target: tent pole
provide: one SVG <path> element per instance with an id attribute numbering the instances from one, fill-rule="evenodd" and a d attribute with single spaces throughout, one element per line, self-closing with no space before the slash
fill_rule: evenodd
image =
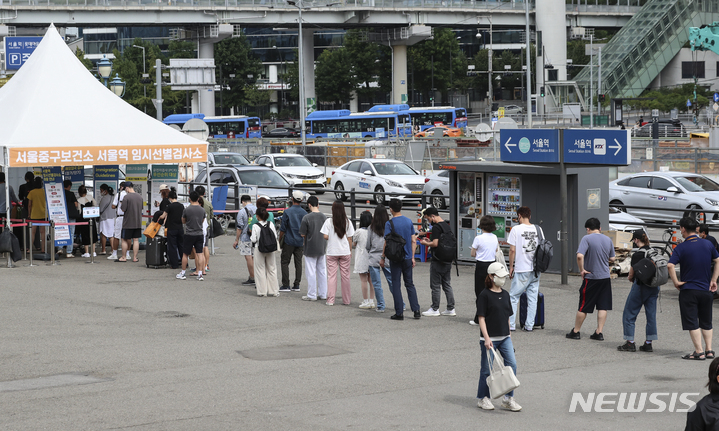
<path id="1" fill-rule="evenodd" d="M 6 176 L 5 187 L 4 191 L 6 199 L 6 204 L 4 209 L 6 214 L 6 227 L 10 230 L 10 223 L 11 213 L 10 209 L 11 207 L 9 187 L 9 183 L 10 179 L 9 174 L 9 152 L 7 147 L 3 147 L 4 159 L 3 170 Z"/>

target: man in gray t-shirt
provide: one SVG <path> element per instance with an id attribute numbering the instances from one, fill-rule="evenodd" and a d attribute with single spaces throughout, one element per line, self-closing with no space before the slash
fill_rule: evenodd
<path id="1" fill-rule="evenodd" d="M 588 313 L 593 313 L 595 306 L 598 311 L 597 316 L 597 328 L 590 338 L 594 340 L 604 341 L 602 330 L 607 318 L 607 311 L 612 309 L 612 299 L 609 263 L 615 261 L 615 254 L 613 244 L 609 237 L 602 234 L 599 220 L 595 218 L 590 218 L 585 223 L 587 235 L 582 238 L 577 253 L 577 262 L 583 281 L 580 290 L 579 304 L 574 327 L 565 337 L 572 339 L 580 339 L 580 329 Z"/>
<path id="2" fill-rule="evenodd" d="M 203 223 L 206 218 L 206 213 L 203 207 L 199 205 L 199 195 L 196 191 L 190 192 L 190 205 L 183 210 L 182 221 L 185 226 L 185 232 L 183 240 L 183 244 L 182 271 L 175 277 L 179 279 L 186 280 L 185 274 L 189 258 L 194 248 L 195 254 L 195 260 L 197 271 L 198 281 L 204 281 L 202 273 L 205 266 L 205 261 L 203 252 L 204 242 L 204 236 Z"/>
<path id="3" fill-rule="evenodd" d="M 308 285 L 308 295 L 302 297 L 303 300 L 312 301 L 316 301 L 318 297 L 324 301 L 327 296 L 326 257 L 326 241 L 323 234 L 320 231 L 326 219 L 325 215 L 318 210 L 319 202 L 317 196 L 310 196 L 307 201 L 310 212 L 302 218 L 299 232 L 304 241 L 304 249 L 305 271 L 307 275 Z"/>

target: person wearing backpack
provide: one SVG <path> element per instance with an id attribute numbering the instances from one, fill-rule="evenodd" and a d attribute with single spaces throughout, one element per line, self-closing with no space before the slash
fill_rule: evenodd
<path id="1" fill-rule="evenodd" d="M 232 248 L 240 249 L 240 254 L 245 257 L 249 275 L 248 279 L 240 284 L 244 285 L 255 285 L 254 275 L 253 252 L 252 242 L 250 240 L 250 236 L 251 232 L 249 228 L 250 221 L 255 214 L 257 207 L 253 204 L 249 195 L 241 195 L 241 202 L 242 208 L 238 213 L 236 220 L 236 238 Z"/>
<path id="2" fill-rule="evenodd" d="M 632 239 L 633 244 L 638 248 L 632 255 L 628 278 L 633 283 L 625 303 L 622 320 L 623 324 L 625 344 L 617 347 L 618 351 L 633 352 L 637 351 L 634 339 L 635 323 L 640 310 L 644 305 L 646 317 L 646 341 L 638 350 L 648 352 L 653 352 L 652 341 L 657 340 L 656 307 L 660 286 L 652 287 L 643 283 L 635 272 L 634 267 L 646 258 L 647 253 L 650 249 L 650 242 L 644 230 L 640 229 L 633 232 Z"/>
<path id="3" fill-rule="evenodd" d="M 394 197 L 389 204 L 392 217 L 385 225 L 385 242 L 380 265 L 383 269 L 387 263 L 389 263 L 392 279 L 391 292 L 393 296 L 395 314 L 390 317 L 394 320 L 403 320 L 404 303 L 401 288 L 402 277 L 404 279 L 405 287 L 415 319 L 421 319 L 420 306 L 413 281 L 412 272 L 416 264 L 415 260 L 416 238 L 414 226 L 410 219 L 401 215 L 402 201 Z"/>
<path id="4" fill-rule="evenodd" d="M 519 224 L 511 228 L 507 241 L 510 245 L 509 258 L 509 275 L 511 279 L 510 297 L 513 313 L 510 317 L 510 330 L 515 331 L 515 319 L 518 314 L 517 308 L 521 295 L 526 292 L 527 298 L 527 316 L 523 330 L 532 331 L 534 327 L 539 291 L 540 273 L 535 271 L 534 263 L 541 227 L 530 223 L 531 215 L 531 209 L 525 205 L 517 209 L 517 213 Z"/>
<path id="5" fill-rule="evenodd" d="M 269 213 L 265 207 L 258 207 L 256 214 L 257 222 L 252 227 L 251 242 L 255 245 L 254 254 L 255 283 L 256 287 L 257 295 L 261 297 L 271 296 L 275 297 L 279 297 L 276 261 L 275 256 L 278 249 L 277 234 L 274 223 L 268 222 Z"/>
<path id="6" fill-rule="evenodd" d="M 424 210 L 424 216 L 432 226 L 430 239 L 423 237 L 419 243 L 432 249 L 432 257 L 430 265 L 430 282 L 432 305 L 428 310 L 422 313 L 423 316 L 456 316 L 455 302 L 451 285 L 451 275 L 452 263 L 456 255 L 456 240 L 449 224 L 440 217 L 437 208 L 431 207 Z M 440 313 L 439 309 L 442 289 L 444 291 L 447 302 L 446 310 Z"/>

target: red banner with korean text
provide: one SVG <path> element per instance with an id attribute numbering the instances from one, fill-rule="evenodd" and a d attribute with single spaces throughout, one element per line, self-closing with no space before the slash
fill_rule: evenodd
<path id="1" fill-rule="evenodd" d="M 86 165 L 104 165 L 150 163 L 190 163 L 207 161 L 207 144 L 201 142 L 197 144 L 182 144 L 167 146 L 131 146 L 56 147 L 34 148 L 30 147 L 16 148 L 9 148 L 9 167 L 16 167 Z"/>

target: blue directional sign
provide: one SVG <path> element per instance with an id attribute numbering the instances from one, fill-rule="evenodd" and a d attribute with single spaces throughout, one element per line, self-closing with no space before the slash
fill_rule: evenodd
<path id="1" fill-rule="evenodd" d="M 568 164 L 620 165 L 629 165 L 631 161 L 631 139 L 629 130 L 601 130 L 571 129 L 564 131 L 563 141 L 564 155 L 564 162 Z"/>
<path id="2" fill-rule="evenodd" d="M 42 37 L 5 37 L 6 63 L 6 69 L 11 70 L 17 70 L 25 63 L 42 39 Z"/>
<path id="3" fill-rule="evenodd" d="M 713 97 L 713 101 L 715 102 L 719 102 L 719 93 L 714 93 Z"/>
<path id="4" fill-rule="evenodd" d="M 687 100 L 686 106 L 689 107 L 693 106 L 692 105 L 691 101 L 688 99 Z"/>
<path id="5" fill-rule="evenodd" d="M 555 129 L 505 129 L 500 131 L 500 157 L 502 162 L 525 162 L 548 163 L 558 163 L 560 154 L 559 145 L 559 131 Z"/>

